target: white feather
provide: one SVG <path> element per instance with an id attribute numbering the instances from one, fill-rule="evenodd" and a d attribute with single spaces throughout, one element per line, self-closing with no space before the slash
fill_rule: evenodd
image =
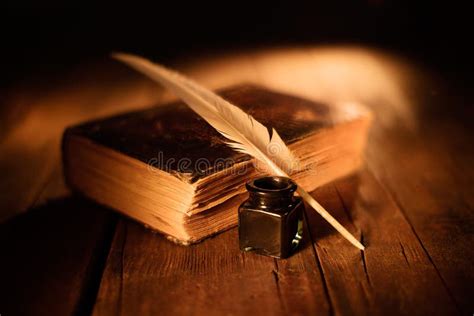
<path id="1" fill-rule="evenodd" d="M 229 140 L 227 144 L 238 152 L 248 154 L 264 164 L 269 172 L 281 176 L 288 177 L 299 165 L 298 160 L 285 144 L 275 129 L 270 132 L 266 127 L 251 116 L 213 92 L 201 86 L 195 82 L 173 71 L 138 56 L 123 53 L 113 54 L 113 57 L 158 82 L 170 90 L 180 98 L 192 109 L 220 133 Z M 363 250 L 364 246 L 356 239 L 338 222 L 315 200 L 304 190 L 298 185 L 298 194 L 347 239 L 358 248 Z"/>

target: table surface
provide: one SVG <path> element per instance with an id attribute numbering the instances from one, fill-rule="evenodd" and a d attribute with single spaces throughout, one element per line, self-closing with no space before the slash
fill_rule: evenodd
<path id="1" fill-rule="evenodd" d="M 305 242 L 296 254 L 285 261 L 239 252 L 237 230 L 233 229 L 189 247 L 178 246 L 135 222 L 83 198 L 71 195 L 63 183 L 59 148 L 61 134 L 66 125 L 127 110 L 141 108 L 170 99 L 170 95 L 146 79 L 113 62 L 105 61 L 80 66 L 65 73 L 27 80 L 9 91 L 0 108 L 0 217 L 4 219 L 0 227 L 0 315 L 55 315 L 88 314 L 100 315 L 193 314 L 219 315 L 276 314 L 347 315 L 388 314 L 421 315 L 472 314 L 474 310 L 474 190 L 472 100 L 455 90 L 438 75 L 411 62 L 382 52 L 356 47 L 300 47 L 244 52 L 182 60 L 174 65 L 213 89 L 243 82 L 252 82 L 326 102 L 353 100 L 367 104 L 376 115 L 365 156 L 365 166 L 360 172 L 318 189 L 312 195 L 368 247 L 362 252 L 353 247 L 310 209 L 306 210 Z"/>

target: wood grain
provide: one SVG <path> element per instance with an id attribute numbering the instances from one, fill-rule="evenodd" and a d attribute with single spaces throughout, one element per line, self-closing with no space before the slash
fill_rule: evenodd
<path id="1" fill-rule="evenodd" d="M 107 264 L 94 311 L 96 315 L 149 313 L 162 312 L 166 314 L 220 314 L 224 313 L 241 314 L 260 312 L 275 314 L 392 314 L 443 315 L 456 313 L 457 309 L 447 289 L 397 205 L 369 172 L 364 171 L 359 178 L 354 176 L 316 190 L 315 196 L 334 212 L 335 216 L 359 236 L 369 248 L 363 253 L 353 247 L 337 234 L 312 211 L 307 209 L 306 216 L 310 232 L 305 231 L 307 242 L 302 250 L 287 260 L 276 260 L 246 253 L 239 253 L 236 243 L 237 233 L 235 229 L 191 247 L 175 247 L 161 237 L 133 223 L 122 222 L 117 232 Z M 261 300 L 261 304 L 248 304 L 251 298 Z M 433 303 L 425 305 L 426 299 Z"/>
<path id="2" fill-rule="evenodd" d="M 441 280 L 425 254 L 421 245 L 395 203 L 370 173 L 363 171 L 359 178 L 355 177 L 338 181 L 333 185 L 317 190 L 315 196 L 326 203 L 333 213 L 347 223 L 366 245 L 367 249 L 363 252 L 353 249 L 337 235 L 333 233 L 323 221 L 307 210 L 310 227 L 314 227 L 317 253 L 321 261 L 336 314 L 354 314 L 358 315 L 377 314 L 389 314 L 400 315 L 413 314 L 424 315 L 428 314 L 439 315 L 455 313 L 456 309 Z M 424 304 L 427 299 L 432 304 Z"/>
<path id="3" fill-rule="evenodd" d="M 474 158 L 472 147 L 472 132 L 464 130 L 453 122 L 449 123 L 448 116 L 441 125 L 438 120 L 434 122 L 424 121 L 423 136 L 405 131 L 397 131 L 396 136 L 390 131 L 373 138 L 374 146 L 389 137 L 393 140 L 375 152 L 369 151 L 370 165 L 379 180 L 385 184 L 410 224 L 411 228 L 423 247 L 423 251 L 435 268 L 459 310 L 469 314 L 474 308 L 472 297 L 474 293 L 474 272 L 472 268 L 474 264 L 474 232 L 472 228 L 474 223 L 473 202 L 473 168 L 468 162 Z"/>
<path id="4" fill-rule="evenodd" d="M 275 259 L 240 252 L 238 247 L 237 230 L 233 229 L 197 245 L 186 247 L 173 245 L 161 236 L 145 229 L 136 223 L 122 220 L 116 233 L 94 310 L 94 315 L 120 314 L 124 315 L 145 314 L 192 314 L 199 315 L 246 314 L 250 313 L 281 314 L 297 311 L 303 313 L 322 311 L 327 314 L 327 307 L 318 269 L 315 265 L 312 249 L 307 248 L 290 260 L 276 263 Z M 309 300 L 312 303 L 303 305 L 293 304 L 296 298 Z"/>

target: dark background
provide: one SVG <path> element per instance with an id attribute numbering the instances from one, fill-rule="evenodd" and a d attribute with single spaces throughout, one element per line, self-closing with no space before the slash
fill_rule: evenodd
<path id="1" fill-rule="evenodd" d="M 2 3 L 1 24 L 1 85 L 5 88 L 31 75 L 54 73 L 60 70 L 92 60 L 104 58 L 112 51 L 126 51 L 142 54 L 164 62 L 187 55 L 226 50 L 266 47 L 274 45 L 345 43 L 362 44 L 389 50 L 416 60 L 439 71 L 447 78 L 469 86 L 472 81 L 472 50 L 470 46 L 473 36 L 472 16 L 467 4 L 456 4 L 445 1 L 439 4 L 375 0 L 369 1 L 301 1 L 273 2 L 257 1 L 250 3 L 239 1 L 222 1 L 218 3 L 207 3 L 195 1 L 156 2 L 152 5 L 134 2 L 101 4 L 73 3 L 66 4 L 44 1 L 9 1 Z"/>

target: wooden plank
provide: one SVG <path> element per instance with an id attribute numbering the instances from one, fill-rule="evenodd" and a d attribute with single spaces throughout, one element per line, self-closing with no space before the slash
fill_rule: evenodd
<path id="1" fill-rule="evenodd" d="M 67 315 L 88 313 L 95 299 L 98 284 L 115 226 L 115 215 L 105 209 L 79 198 L 69 198 L 59 200 L 16 217 L 0 225 L 0 249 L 2 249 L 0 276 L 0 310 L 3 315 Z"/>
<path id="2" fill-rule="evenodd" d="M 125 315 L 148 314 L 188 314 L 204 312 L 211 314 L 238 313 L 254 310 L 277 313 L 282 309 L 273 275 L 274 263 L 272 258 L 244 255 L 238 250 L 236 230 L 229 231 L 215 238 L 209 239 L 198 245 L 186 247 L 173 244 L 161 236 L 145 229 L 137 223 L 123 220 L 120 225 L 115 238 L 102 282 L 94 312 L 95 315 L 109 315 L 118 312 Z M 252 303 L 256 300 L 262 301 L 257 306 Z M 110 295 L 108 289 L 115 289 Z"/>
<path id="3" fill-rule="evenodd" d="M 235 229 L 191 247 L 177 246 L 131 222 L 122 221 L 116 235 L 102 281 L 94 311 L 95 315 L 151 313 L 176 314 L 201 313 L 215 314 L 230 313 L 238 315 L 253 312 L 266 312 L 289 314 L 297 313 L 376 314 L 440 314 L 456 313 L 456 307 L 409 225 L 392 199 L 369 173 L 364 172 L 361 179 L 358 196 L 356 178 L 341 180 L 334 186 L 327 186 L 317 191 L 315 195 L 320 201 L 324 201 L 337 217 L 355 233 L 362 233 L 368 248 L 363 255 L 335 233 L 315 214 L 308 209 L 307 216 L 318 257 L 315 257 L 311 245 L 307 245 L 298 253 L 287 260 L 272 261 L 271 259 L 239 252 L 237 248 L 237 233 Z M 324 273 L 324 281 L 320 276 L 318 267 L 319 263 Z M 330 293 L 328 301 L 325 285 Z M 426 299 L 433 303 L 425 305 Z"/>
<path id="4" fill-rule="evenodd" d="M 120 224 L 115 237 L 102 281 L 93 315 L 104 315 L 121 314 L 125 315 L 148 314 L 193 314 L 220 315 L 225 314 L 246 315 L 256 313 L 280 315 L 296 313 L 315 313 L 328 314 L 328 306 L 312 248 L 306 247 L 290 259 L 276 262 L 271 258 L 240 252 L 238 245 L 237 229 L 233 229 L 196 245 L 185 247 L 173 244 L 160 235 L 147 230 L 138 224 L 123 219 Z"/>
<path id="5" fill-rule="evenodd" d="M 322 276 L 321 264 L 316 254 L 310 238 L 309 229 L 306 221 L 303 234 L 305 237 L 300 249 L 292 257 L 282 260 L 274 259 L 276 268 L 274 274 L 277 284 L 281 300 L 284 308 L 283 312 L 287 315 L 328 315 L 332 314 L 332 308 L 327 288 L 326 281 Z"/>
<path id="6" fill-rule="evenodd" d="M 338 219 L 363 241 L 367 248 L 364 252 L 357 250 L 331 229 L 320 217 L 310 210 L 306 212 L 316 250 L 321 262 L 334 312 L 343 315 L 381 315 L 394 314 L 446 315 L 457 312 L 455 305 L 430 262 L 418 240 L 395 203 L 391 198 L 369 173 L 364 171 L 359 178 L 354 177 L 337 181 L 333 186 L 327 186 L 317 190 L 314 195 Z"/>
<path id="7" fill-rule="evenodd" d="M 474 171 L 472 165 L 474 154 L 472 147 L 472 130 L 463 128 L 460 120 L 452 121 L 447 115 L 443 118 L 436 116 L 424 120 L 422 135 L 414 135 L 408 131 L 400 130 L 393 131 L 385 130 L 373 136 L 374 145 L 368 154 L 371 167 L 378 178 L 385 183 L 407 218 L 429 257 L 462 313 L 471 313 L 474 308 L 473 296 L 474 292 L 474 248 L 474 220 L 473 205 Z M 377 150 L 374 149 L 388 138 L 392 138 L 392 142 L 386 143 Z"/>

